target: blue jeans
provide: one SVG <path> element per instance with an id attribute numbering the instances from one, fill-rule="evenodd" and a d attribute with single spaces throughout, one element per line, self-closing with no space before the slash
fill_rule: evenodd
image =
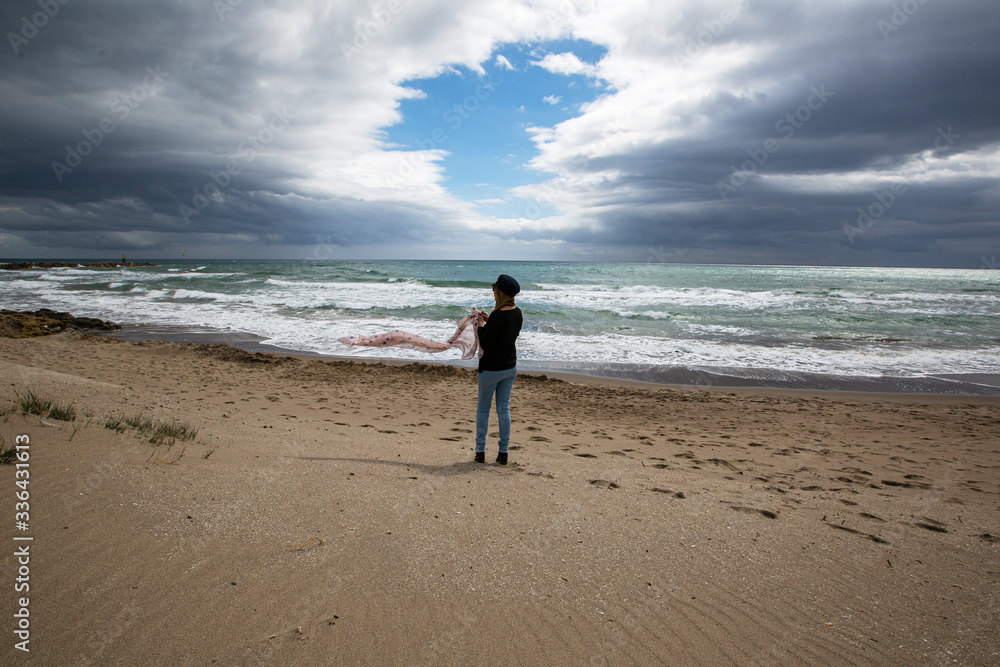
<path id="1" fill-rule="evenodd" d="M 499 424 L 499 453 L 508 453 L 511 424 L 509 401 L 514 380 L 518 374 L 516 366 L 512 369 L 500 371 L 485 371 L 478 373 L 478 398 L 476 428 L 476 452 L 485 452 L 487 434 L 488 430 L 490 406 L 494 393 L 496 397 L 496 406 Z"/>

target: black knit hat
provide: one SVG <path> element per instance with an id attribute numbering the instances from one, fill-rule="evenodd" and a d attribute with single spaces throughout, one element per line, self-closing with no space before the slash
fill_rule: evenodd
<path id="1" fill-rule="evenodd" d="M 497 288 L 506 295 L 512 297 L 516 296 L 520 292 L 520 287 L 517 281 L 512 277 L 506 274 L 500 274 L 496 282 L 492 284 L 492 287 Z"/>

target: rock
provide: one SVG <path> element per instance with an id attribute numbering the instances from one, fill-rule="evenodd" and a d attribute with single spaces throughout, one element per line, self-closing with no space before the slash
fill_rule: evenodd
<path id="1" fill-rule="evenodd" d="M 0 313 L 0 337 L 15 338 L 22 338 L 48 335 L 69 329 L 95 331 L 108 331 L 120 329 L 120 325 L 94 318 L 82 317 L 75 317 L 70 313 L 54 311 L 49 309 L 39 309 L 35 311 L 14 311 L 3 309 Z"/>

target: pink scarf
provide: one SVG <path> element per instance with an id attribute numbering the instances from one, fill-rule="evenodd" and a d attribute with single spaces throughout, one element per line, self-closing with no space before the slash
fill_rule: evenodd
<path id="1" fill-rule="evenodd" d="M 433 353 L 444 351 L 453 348 L 459 348 L 462 352 L 462 359 L 470 359 L 476 356 L 482 356 L 482 350 L 479 346 L 478 335 L 478 315 L 482 312 L 474 308 L 469 314 L 463 317 L 453 335 L 445 342 L 433 340 L 397 329 L 373 336 L 345 336 L 337 340 L 349 346 L 387 347 L 391 346 L 402 347 Z"/>

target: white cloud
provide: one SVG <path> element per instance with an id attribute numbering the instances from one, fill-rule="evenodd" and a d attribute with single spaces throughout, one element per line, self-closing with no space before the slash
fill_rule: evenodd
<path id="1" fill-rule="evenodd" d="M 495 60 L 495 64 L 503 69 L 508 70 L 514 70 L 514 67 L 506 57 L 501 54 L 498 54 Z"/>
<path id="2" fill-rule="evenodd" d="M 561 96 L 551 95 L 547 95 L 542 100 L 551 105 L 556 105 L 562 100 Z"/>
<path id="3" fill-rule="evenodd" d="M 897 163 L 881 169 L 875 168 L 804 174 L 761 174 L 760 178 L 776 189 L 803 194 L 837 194 L 846 193 L 865 196 L 878 189 L 887 188 L 895 184 L 908 187 L 935 184 L 941 185 L 949 182 L 970 179 L 980 179 L 984 182 L 994 181 L 1000 172 L 1000 145 L 991 145 L 969 152 L 962 152 L 956 147 L 950 154 L 937 154 L 928 149 L 908 156 Z"/>
<path id="4" fill-rule="evenodd" d="M 553 73 L 566 75 L 575 74 L 582 74 L 589 77 L 596 77 L 599 69 L 594 65 L 586 63 L 579 59 L 574 53 L 568 52 L 556 54 L 548 54 L 540 60 L 531 61 L 530 64 L 541 67 Z"/>

